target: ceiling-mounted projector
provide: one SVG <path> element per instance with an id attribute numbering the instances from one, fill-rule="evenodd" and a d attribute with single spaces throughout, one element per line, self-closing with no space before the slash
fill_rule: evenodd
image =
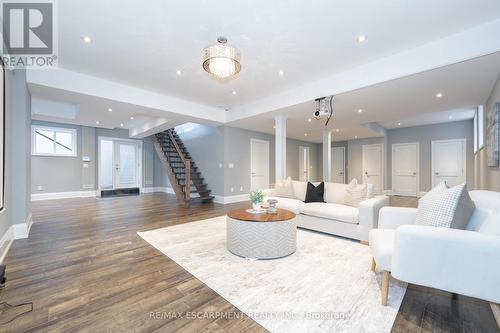
<path id="1" fill-rule="evenodd" d="M 316 103 L 317 103 L 316 108 L 314 112 L 314 117 L 319 120 L 319 119 L 326 118 L 327 120 L 325 124 L 325 126 L 327 126 L 329 121 L 333 115 L 333 104 L 334 96 L 330 96 L 328 97 L 323 97 L 315 99 Z"/>

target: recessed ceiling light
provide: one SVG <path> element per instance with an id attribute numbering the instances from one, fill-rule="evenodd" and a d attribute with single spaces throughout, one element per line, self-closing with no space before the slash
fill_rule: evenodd
<path id="1" fill-rule="evenodd" d="M 279 71 L 279 76 L 283 76 L 284 75 L 284 71 L 282 70 Z"/>
<path id="2" fill-rule="evenodd" d="M 122 127 L 125 125 L 122 123 L 119 125 Z"/>
<path id="3" fill-rule="evenodd" d="M 233 95 L 236 95 L 237 93 L 234 89 L 232 92 Z"/>
<path id="4" fill-rule="evenodd" d="M 273 126 L 273 129 L 276 129 L 276 126 Z"/>
<path id="5" fill-rule="evenodd" d="M 134 117 L 132 116 L 131 115 L 130 120 L 134 120 Z"/>
<path id="6" fill-rule="evenodd" d="M 335 129 L 335 132 L 338 132 L 336 133 L 340 132 L 340 129 Z"/>
<path id="7" fill-rule="evenodd" d="M 303 135 L 307 137 L 309 135 L 306 133 Z"/>
<path id="8" fill-rule="evenodd" d="M 357 139 L 359 137 L 357 135 L 353 138 Z"/>
<path id="9" fill-rule="evenodd" d="M 401 126 L 401 123 L 399 122 L 396 124 L 399 126 Z"/>
<path id="10" fill-rule="evenodd" d="M 101 123 L 98 121 L 94 122 L 98 125 Z"/>
<path id="11" fill-rule="evenodd" d="M 366 35 L 359 35 L 357 38 L 358 43 L 362 43 L 366 41 L 367 38 Z"/>
<path id="12" fill-rule="evenodd" d="M 82 36 L 82 39 L 84 43 L 89 44 L 93 42 L 92 38 L 88 36 Z"/>
<path id="13" fill-rule="evenodd" d="M 309 117 L 308 122 L 312 122 L 312 119 L 310 118 Z"/>
<path id="14" fill-rule="evenodd" d="M 183 75 L 182 74 L 182 72 L 180 69 L 176 71 L 176 74 L 179 76 Z"/>
<path id="15" fill-rule="evenodd" d="M 358 113 L 362 113 L 364 111 L 362 109 L 358 109 Z"/>
<path id="16" fill-rule="evenodd" d="M 108 108 L 108 112 L 112 112 L 113 111 L 112 108 Z"/>
<path id="17" fill-rule="evenodd" d="M 454 118 L 453 117 L 451 114 L 449 117 L 450 120 Z"/>
<path id="18" fill-rule="evenodd" d="M 436 94 L 436 98 L 442 98 L 443 96 L 443 94 L 439 92 L 439 93 Z"/>

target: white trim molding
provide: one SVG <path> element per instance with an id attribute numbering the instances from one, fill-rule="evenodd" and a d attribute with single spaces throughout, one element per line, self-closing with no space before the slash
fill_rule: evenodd
<path id="1" fill-rule="evenodd" d="M 63 192 L 43 193 L 35 194 L 31 194 L 31 201 L 49 200 L 58 199 L 76 198 L 95 197 L 98 195 L 98 191 L 93 190 L 91 191 L 85 191 Z"/>
<path id="2" fill-rule="evenodd" d="M 30 213 L 27 218 L 24 224 L 22 223 L 11 225 L 5 233 L 0 240 L 0 264 L 2 264 L 14 240 L 28 238 L 30 229 L 32 224 L 32 214 Z"/>
<path id="3" fill-rule="evenodd" d="M 249 194 L 239 194 L 241 195 L 225 196 L 214 195 L 214 202 L 221 204 L 227 204 L 240 202 L 249 201 Z"/>

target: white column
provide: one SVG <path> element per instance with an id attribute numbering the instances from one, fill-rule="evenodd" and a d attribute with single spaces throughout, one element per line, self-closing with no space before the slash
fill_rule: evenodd
<path id="1" fill-rule="evenodd" d="M 331 182 L 332 177 L 331 176 L 332 167 L 331 158 L 332 151 L 331 144 L 332 134 L 331 130 L 329 130 L 325 129 L 324 131 L 323 129 L 323 145 L 322 143 L 323 149 L 322 155 L 323 165 L 323 181 L 327 182 Z"/>
<path id="2" fill-rule="evenodd" d="M 275 183 L 286 178 L 286 122 L 287 116 L 275 116 L 275 161 L 276 165 L 275 174 Z"/>

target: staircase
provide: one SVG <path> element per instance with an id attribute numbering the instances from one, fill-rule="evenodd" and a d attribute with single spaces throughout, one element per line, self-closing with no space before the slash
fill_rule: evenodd
<path id="1" fill-rule="evenodd" d="M 213 201 L 214 197 L 210 195 L 211 191 L 208 186 L 188 152 L 182 141 L 173 128 L 162 132 L 158 133 L 152 137 L 155 149 L 164 166 L 164 168 L 177 198 L 188 204 L 194 201 L 200 201 L 203 203 L 208 203 Z"/>

